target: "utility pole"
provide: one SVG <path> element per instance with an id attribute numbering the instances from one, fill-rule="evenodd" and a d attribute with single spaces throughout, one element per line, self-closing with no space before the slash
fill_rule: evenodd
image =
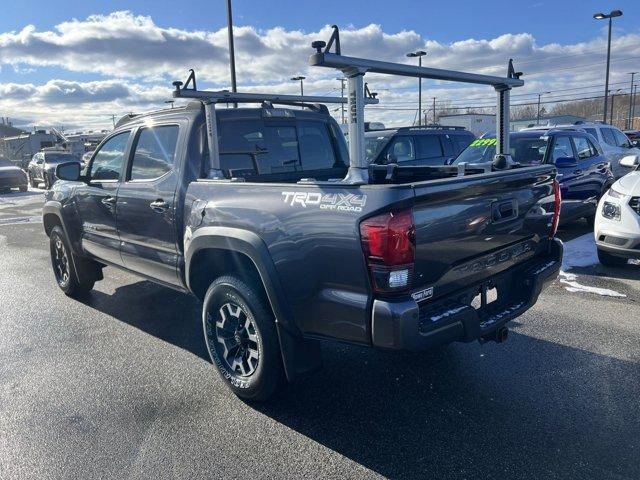
<path id="1" fill-rule="evenodd" d="M 432 97 L 433 113 L 433 123 L 434 125 L 437 124 L 436 113 L 436 97 Z"/>
<path id="2" fill-rule="evenodd" d="M 421 86 L 422 82 L 422 78 L 420 76 L 419 81 L 419 90 L 418 121 L 418 125 L 422 125 L 422 90 Z M 422 67 L 422 57 L 428 53 L 422 50 L 414 52 L 407 53 L 407 57 L 413 58 L 418 57 L 419 61 L 419 66 Z"/>
<path id="3" fill-rule="evenodd" d="M 541 104 L 541 97 L 542 95 L 552 93 L 550 92 L 541 92 L 539 93 L 538 93 L 537 112 L 537 120 L 536 125 L 540 125 Z"/>
<path id="4" fill-rule="evenodd" d="M 606 123 L 607 119 L 607 108 L 609 85 L 610 59 L 611 46 L 612 24 L 612 19 L 616 17 L 622 16 L 622 11 L 618 10 L 612 10 L 609 14 L 599 13 L 594 14 L 592 18 L 599 20 L 608 19 L 608 32 L 607 55 L 606 66 L 605 89 L 604 103 L 603 122 Z"/>
<path id="5" fill-rule="evenodd" d="M 614 102 L 616 94 L 621 91 L 621 89 L 617 89 L 615 92 L 611 92 L 611 102 L 610 121 L 611 125 L 613 125 L 614 115 Z"/>
<path id="6" fill-rule="evenodd" d="M 235 56 L 234 41 L 233 30 L 232 9 L 231 0 L 227 0 L 227 10 L 229 49 L 230 61 L 231 83 L 232 92 L 237 92 L 236 72 L 235 63 Z M 234 103 L 234 108 L 237 108 L 237 103 Z"/>
<path id="7" fill-rule="evenodd" d="M 630 128 L 634 129 L 635 125 L 635 114 L 636 94 L 638 85 L 637 84 L 633 87 L 632 100 L 633 98 L 632 109 L 632 118 L 631 122 L 632 124 Z"/>
<path id="8" fill-rule="evenodd" d="M 637 72 L 630 72 L 631 78 L 631 86 L 629 94 L 629 109 L 628 116 L 627 129 L 631 129 L 632 117 L 632 107 L 634 99 L 633 97 L 634 83 L 634 77 Z"/>

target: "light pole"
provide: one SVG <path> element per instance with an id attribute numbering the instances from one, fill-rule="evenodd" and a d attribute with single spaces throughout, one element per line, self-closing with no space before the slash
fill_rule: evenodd
<path id="1" fill-rule="evenodd" d="M 630 72 L 631 78 L 631 85 L 629 95 L 629 109 L 628 116 L 627 129 L 631 129 L 632 117 L 632 107 L 634 99 L 633 96 L 634 84 L 633 79 L 634 81 L 634 77 L 637 72 Z"/>
<path id="2" fill-rule="evenodd" d="M 173 109 L 174 107 L 174 100 L 167 100 L 163 103 L 169 104 L 172 106 L 169 108 Z"/>
<path id="3" fill-rule="evenodd" d="M 302 76 L 297 76 L 295 77 L 291 77 L 291 80 L 294 81 L 299 81 L 300 83 L 300 94 L 302 98 L 304 95 L 303 82 L 306 77 Z M 303 102 L 302 107 L 304 110 L 304 104 Z"/>
<path id="4" fill-rule="evenodd" d="M 605 88 L 604 107 L 603 118 L 603 122 L 606 123 L 607 119 L 607 109 L 609 82 L 610 59 L 611 43 L 612 23 L 612 19 L 616 17 L 622 16 L 622 11 L 618 10 L 612 10 L 609 14 L 599 13 L 594 14 L 592 18 L 599 20 L 608 19 L 608 37 L 607 52 L 606 69 Z"/>
<path id="5" fill-rule="evenodd" d="M 419 78 L 419 105 L 418 110 L 419 114 L 418 115 L 418 125 L 422 125 L 422 107 L 421 109 L 422 101 L 422 90 L 421 86 L 422 78 Z M 422 67 L 422 57 L 428 53 L 424 51 L 420 50 L 413 52 L 407 53 L 406 56 L 412 58 L 418 57 L 419 61 L 419 66 Z"/>
<path id="6" fill-rule="evenodd" d="M 538 95 L 537 110 L 537 121 L 536 125 L 540 125 L 541 102 L 541 96 L 545 94 L 549 94 L 552 92 L 547 91 L 545 92 L 540 92 L 536 95 Z"/>
<path id="7" fill-rule="evenodd" d="M 306 77 L 302 76 L 297 76 L 290 79 L 293 81 L 299 81 L 300 83 L 300 95 L 304 97 L 303 82 Z"/>
<path id="8" fill-rule="evenodd" d="M 341 98 L 344 98 L 344 95 L 345 83 L 347 79 L 342 77 L 337 78 L 341 83 Z M 340 108 L 341 112 L 341 123 L 345 125 L 345 108 L 344 103 L 342 103 Z"/>
<path id="9" fill-rule="evenodd" d="M 231 0 L 227 0 L 227 9 L 228 31 L 228 38 L 229 48 L 230 62 L 231 84 L 232 92 L 237 92 L 236 72 L 235 63 L 235 56 L 234 41 L 233 30 L 232 9 Z M 234 103 L 234 108 L 237 108 L 237 103 Z"/>
<path id="10" fill-rule="evenodd" d="M 436 115 L 436 97 L 432 97 L 433 113 L 433 122 L 435 126 L 437 124 Z M 425 124 L 426 122 L 426 115 L 425 117 Z"/>

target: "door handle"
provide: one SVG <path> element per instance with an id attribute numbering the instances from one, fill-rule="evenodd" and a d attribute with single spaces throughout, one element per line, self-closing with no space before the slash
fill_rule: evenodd
<path id="1" fill-rule="evenodd" d="M 112 196 L 108 196 L 101 199 L 101 203 L 108 207 L 112 207 L 115 206 L 116 202 L 116 198 Z"/>
<path id="2" fill-rule="evenodd" d="M 158 199 L 158 200 L 151 202 L 149 205 L 151 209 L 158 213 L 163 213 L 169 208 L 169 204 L 163 200 L 162 199 Z"/>

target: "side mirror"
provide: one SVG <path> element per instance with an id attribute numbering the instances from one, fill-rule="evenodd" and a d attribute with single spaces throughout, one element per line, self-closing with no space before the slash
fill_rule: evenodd
<path id="1" fill-rule="evenodd" d="M 58 179 L 72 181 L 79 181 L 81 174 L 81 165 L 77 162 L 65 162 L 57 165 L 55 170 L 55 174 Z"/>
<path id="2" fill-rule="evenodd" d="M 385 156 L 386 163 L 389 164 L 393 164 L 397 163 L 397 157 L 395 154 L 389 153 Z"/>
<path id="3" fill-rule="evenodd" d="M 555 163 L 556 167 L 561 168 L 570 168 L 577 167 L 577 162 L 575 158 L 571 157 L 560 157 L 556 159 L 554 163 Z"/>
<path id="4" fill-rule="evenodd" d="M 637 167 L 640 163 L 640 157 L 637 155 L 630 155 L 623 157 L 620 161 L 620 165 L 624 167 L 632 168 Z"/>

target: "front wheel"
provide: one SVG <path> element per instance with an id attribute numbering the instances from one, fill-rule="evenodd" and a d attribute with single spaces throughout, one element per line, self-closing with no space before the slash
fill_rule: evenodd
<path id="1" fill-rule="evenodd" d="M 53 270 L 56 281 L 60 289 L 68 296 L 81 296 L 92 290 L 96 280 L 79 281 L 73 260 L 71 251 L 65 234 L 60 226 L 55 226 L 50 233 L 50 253 Z"/>
<path id="2" fill-rule="evenodd" d="M 45 190 L 49 190 L 51 187 L 51 182 L 49 178 L 49 175 L 45 173 L 44 176 L 44 184 Z"/>
<path id="3" fill-rule="evenodd" d="M 613 255 L 603 250 L 599 249 L 597 251 L 599 262 L 603 265 L 609 267 L 621 268 L 626 266 L 627 262 L 626 258 Z"/>
<path id="4" fill-rule="evenodd" d="M 282 383 L 283 377 L 283 368 L 274 317 L 264 297 L 260 291 L 234 276 L 223 276 L 214 281 L 207 290 L 203 306 L 203 325 L 206 344 L 210 357 L 227 386 L 240 398 L 250 401 L 264 401 L 270 398 Z"/>

